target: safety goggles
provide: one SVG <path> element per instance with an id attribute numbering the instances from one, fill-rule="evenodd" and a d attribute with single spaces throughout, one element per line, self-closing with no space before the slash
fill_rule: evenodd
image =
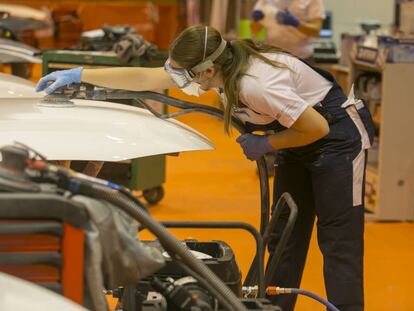
<path id="1" fill-rule="evenodd" d="M 181 89 L 186 87 L 193 81 L 195 76 L 199 73 L 206 70 L 214 65 L 214 61 L 220 56 L 226 47 L 227 43 L 223 38 L 221 43 L 217 49 L 210 55 L 206 57 L 206 53 L 208 33 L 208 27 L 206 26 L 204 47 L 203 58 L 202 62 L 198 64 L 190 69 L 180 68 L 175 68 L 171 66 L 170 58 L 167 60 L 164 66 L 164 70 L 168 73 L 175 84 Z"/>
<path id="2" fill-rule="evenodd" d="M 184 68 L 175 68 L 171 66 L 170 59 L 167 59 L 167 60 L 164 65 L 164 69 L 170 76 L 173 81 L 176 85 L 178 87 L 181 89 L 187 87 L 193 80 L 195 76 L 195 74 L 189 70 L 188 70 Z"/>

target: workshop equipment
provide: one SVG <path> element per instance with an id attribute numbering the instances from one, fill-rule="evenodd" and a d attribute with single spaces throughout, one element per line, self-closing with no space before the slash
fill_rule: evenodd
<path id="1" fill-rule="evenodd" d="M 192 252 L 194 256 L 202 260 L 237 296 L 241 297 L 242 294 L 241 273 L 236 261 L 235 255 L 230 246 L 223 241 L 211 241 L 205 242 L 194 240 L 185 240 L 183 242 L 188 249 Z M 168 254 L 164 253 L 166 264 L 161 270 L 157 271 L 157 277 L 164 280 L 169 277 L 176 280 L 188 276 L 188 275 Z M 153 291 L 150 281 L 147 279 L 143 279 L 137 285 L 137 290 L 145 297 L 147 296 L 148 292 Z M 146 245 L 157 248 L 161 252 L 165 252 L 158 241 L 145 241 Z M 173 222 L 166 223 L 163 223 L 167 228 L 172 227 L 176 227 Z M 175 225 L 179 226 L 179 223 Z"/>
<path id="2" fill-rule="evenodd" d="M 3 155 L 0 170 L 0 188 L 3 192 L 0 196 L 4 203 L 0 205 L 0 219 L 6 220 L 17 219 L 42 219 L 42 214 L 49 219 L 60 219 L 71 223 L 81 220 L 76 224 L 78 232 L 88 231 L 92 234 L 85 238 L 88 264 L 77 263 L 77 268 L 84 268 L 90 283 L 86 289 L 92 297 L 98 298 L 95 302 L 103 298 L 102 288 L 115 286 L 124 280 L 124 284 L 128 284 L 134 279 L 138 280 L 153 273 L 156 262 L 160 263 L 156 250 L 143 246 L 139 240 L 131 241 L 135 235 L 133 230 L 136 224 L 135 220 L 154 234 L 171 257 L 177 259 L 191 272 L 194 279 L 205 285 L 213 297 L 223 305 L 225 310 L 234 311 L 245 311 L 249 309 L 232 292 L 227 286 L 200 261 L 193 257 L 187 248 L 150 215 L 144 205 L 125 188 L 103 180 L 89 177 L 71 170 L 47 163 L 36 151 L 18 146 L 7 146 L 1 150 Z M 48 263 L 54 263 L 58 267 L 72 260 L 63 260 L 62 256 L 45 252 L 41 255 L 34 257 L 29 254 L 22 256 L 11 255 L 6 257 L 0 256 L 0 263 L 23 265 L 32 262 L 39 264 L 45 263 L 45 258 L 49 259 Z M 196 304 L 199 299 L 194 296 L 186 296 L 189 292 L 181 287 L 179 292 Z M 83 284 L 74 287 L 83 300 Z M 116 256 L 111 253 L 114 240 L 118 243 Z M 117 233 L 106 225 L 113 224 L 121 231 Z M 77 273 L 72 276 L 83 282 L 82 273 Z M 77 258 L 84 259 L 80 252 L 75 252 Z M 53 204 L 45 204 L 45 200 L 54 200 Z M 83 249 L 83 242 L 75 244 Z M 135 271 L 133 275 L 126 273 L 132 269 Z M 104 310 L 104 306 L 100 305 L 96 310 Z M 113 241 L 106 239 L 108 235 L 112 237 Z M 63 195 L 70 192 L 74 195 L 69 196 Z M 70 252 L 62 254 L 66 256 L 74 253 Z M 9 232 L 20 232 L 14 229 Z"/>
<path id="3" fill-rule="evenodd" d="M 31 46 L 36 46 L 36 31 L 48 32 L 52 30 L 49 17 L 46 12 L 26 6 L 10 4 L 0 4 L 0 63 L 4 64 L 9 63 L 13 74 L 26 78 L 30 77 L 31 73 L 31 68 L 28 63 L 41 63 L 40 58 L 36 57 L 40 51 Z"/>
<path id="4" fill-rule="evenodd" d="M 40 55 L 40 51 L 30 46 L 18 41 L 8 39 L 0 38 L 0 63 L 3 64 L 29 63 L 41 63 L 41 59 L 36 55 Z"/>

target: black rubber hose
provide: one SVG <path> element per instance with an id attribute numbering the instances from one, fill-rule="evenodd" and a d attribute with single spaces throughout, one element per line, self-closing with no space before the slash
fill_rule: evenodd
<path id="1" fill-rule="evenodd" d="M 269 180 L 267 166 L 266 161 L 264 157 L 263 157 L 256 161 L 258 171 L 260 190 L 261 213 L 260 222 L 260 233 L 263 235 L 268 225 L 269 221 L 270 211 Z"/>
<path id="2" fill-rule="evenodd" d="M 128 189 L 122 188 L 118 191 L 124 195 L 138 206 L 144 210 L 148 213 L 149 213 L 148 208 L 139 201 Z"/>
<path id="3" fill-rule="evenodd" d="M 263 241 L 264 249 L 267 245 L 270 237 L 270 235 L 275 229 L 277 222 L 280 217 L 283 205 L 287 204 L 290 210 L 288 220 L 283 230 L 282 234 L 275 251 L 272 255 L 268 262 L 267 267 L 265 273 L 266 278 L 268 279 L 276 269 L 282 255 L 284 249 L 294 227 L 296 220 L 298 211 L 297 206 L 289 193 L 284 193 L 279 199 L 276 204 L 272 216 L 268 225 L 263 235 Z M 245 286 L 249 286 L 257 284 L 257 279 L 260 278 L 260 274 L 258 275 L 257 269 L 252 265 L 247 274 L 245 281 L 243 285 Z M 261 256 L 265 257 L 264 251 Z M 264 279 L 263 282 L 267 285 L 266 281 Z"/>
<path id="4" fill-rule="evenodd" d="M 266 285 L 271 283 L 271 278 L 274 274 L 276 270 L 286 245 L 293 230 L 296 220 L 298 212 L 298 208 L 296 204 L 292 198 L 290 194 L 285 192 L 282 195 L 278 201 L 273 212 L 272 218 L 267 228 L 263 237 L 264 244 L 266 245 L 270 237 L 270 235 L 274 230 L 275 228 L 284 206 L 286 205 L 290 208 L 290 213 L 286 224 L 281 237 L 273 254 L 270 256 L 265 274 L 265 281 Z"/>
<path id="5" fill-rule="evenodd" d="M 120 208 L 129 215 L 143 225 L 158 238 L 163 247 L 166 251 L 176 255 L 179 258 L 193 270 L 206 280 L 215 290 L 216 293 L 219 294 L 217 298 L 224 307 L 230 311 L 247 311 L 246 307 L 226 285 L 206 266 L 199 260 L 193 256 L 189 250 L 157 221 L 152 218 L 143 208 L 117 192 L 109 189 L 97 184 L 84 183 L 79 187 L 80 193 L 96 198 L 104 200 L 111 203 Z"/>

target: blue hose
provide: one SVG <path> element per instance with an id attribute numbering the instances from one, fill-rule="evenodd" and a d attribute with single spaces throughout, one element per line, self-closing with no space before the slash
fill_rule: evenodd
<path id="1" fill-rule="evenodd" d="M 293 294 L 297 294 L 307 296 L 314 299 L 323 304 L 330 310 L 333 311 L 341 311 L 331 303 L 330 302 L 311 292 L 304 290 L 293 288 L 287 288 L 286 291 L 288 291 Z"/>

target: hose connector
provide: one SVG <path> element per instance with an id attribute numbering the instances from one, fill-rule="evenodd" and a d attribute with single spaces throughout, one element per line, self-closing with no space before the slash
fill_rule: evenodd
<path id="1" fill-rule="evenodd" d="M 267 286 L 266 293 L 267 295 L 272 296 L 282 294 L 288 294 L 292 293 L 292 289 L 290 288 L 282 288 L 274 286 L 269 286 L 268 288 Z"/>

